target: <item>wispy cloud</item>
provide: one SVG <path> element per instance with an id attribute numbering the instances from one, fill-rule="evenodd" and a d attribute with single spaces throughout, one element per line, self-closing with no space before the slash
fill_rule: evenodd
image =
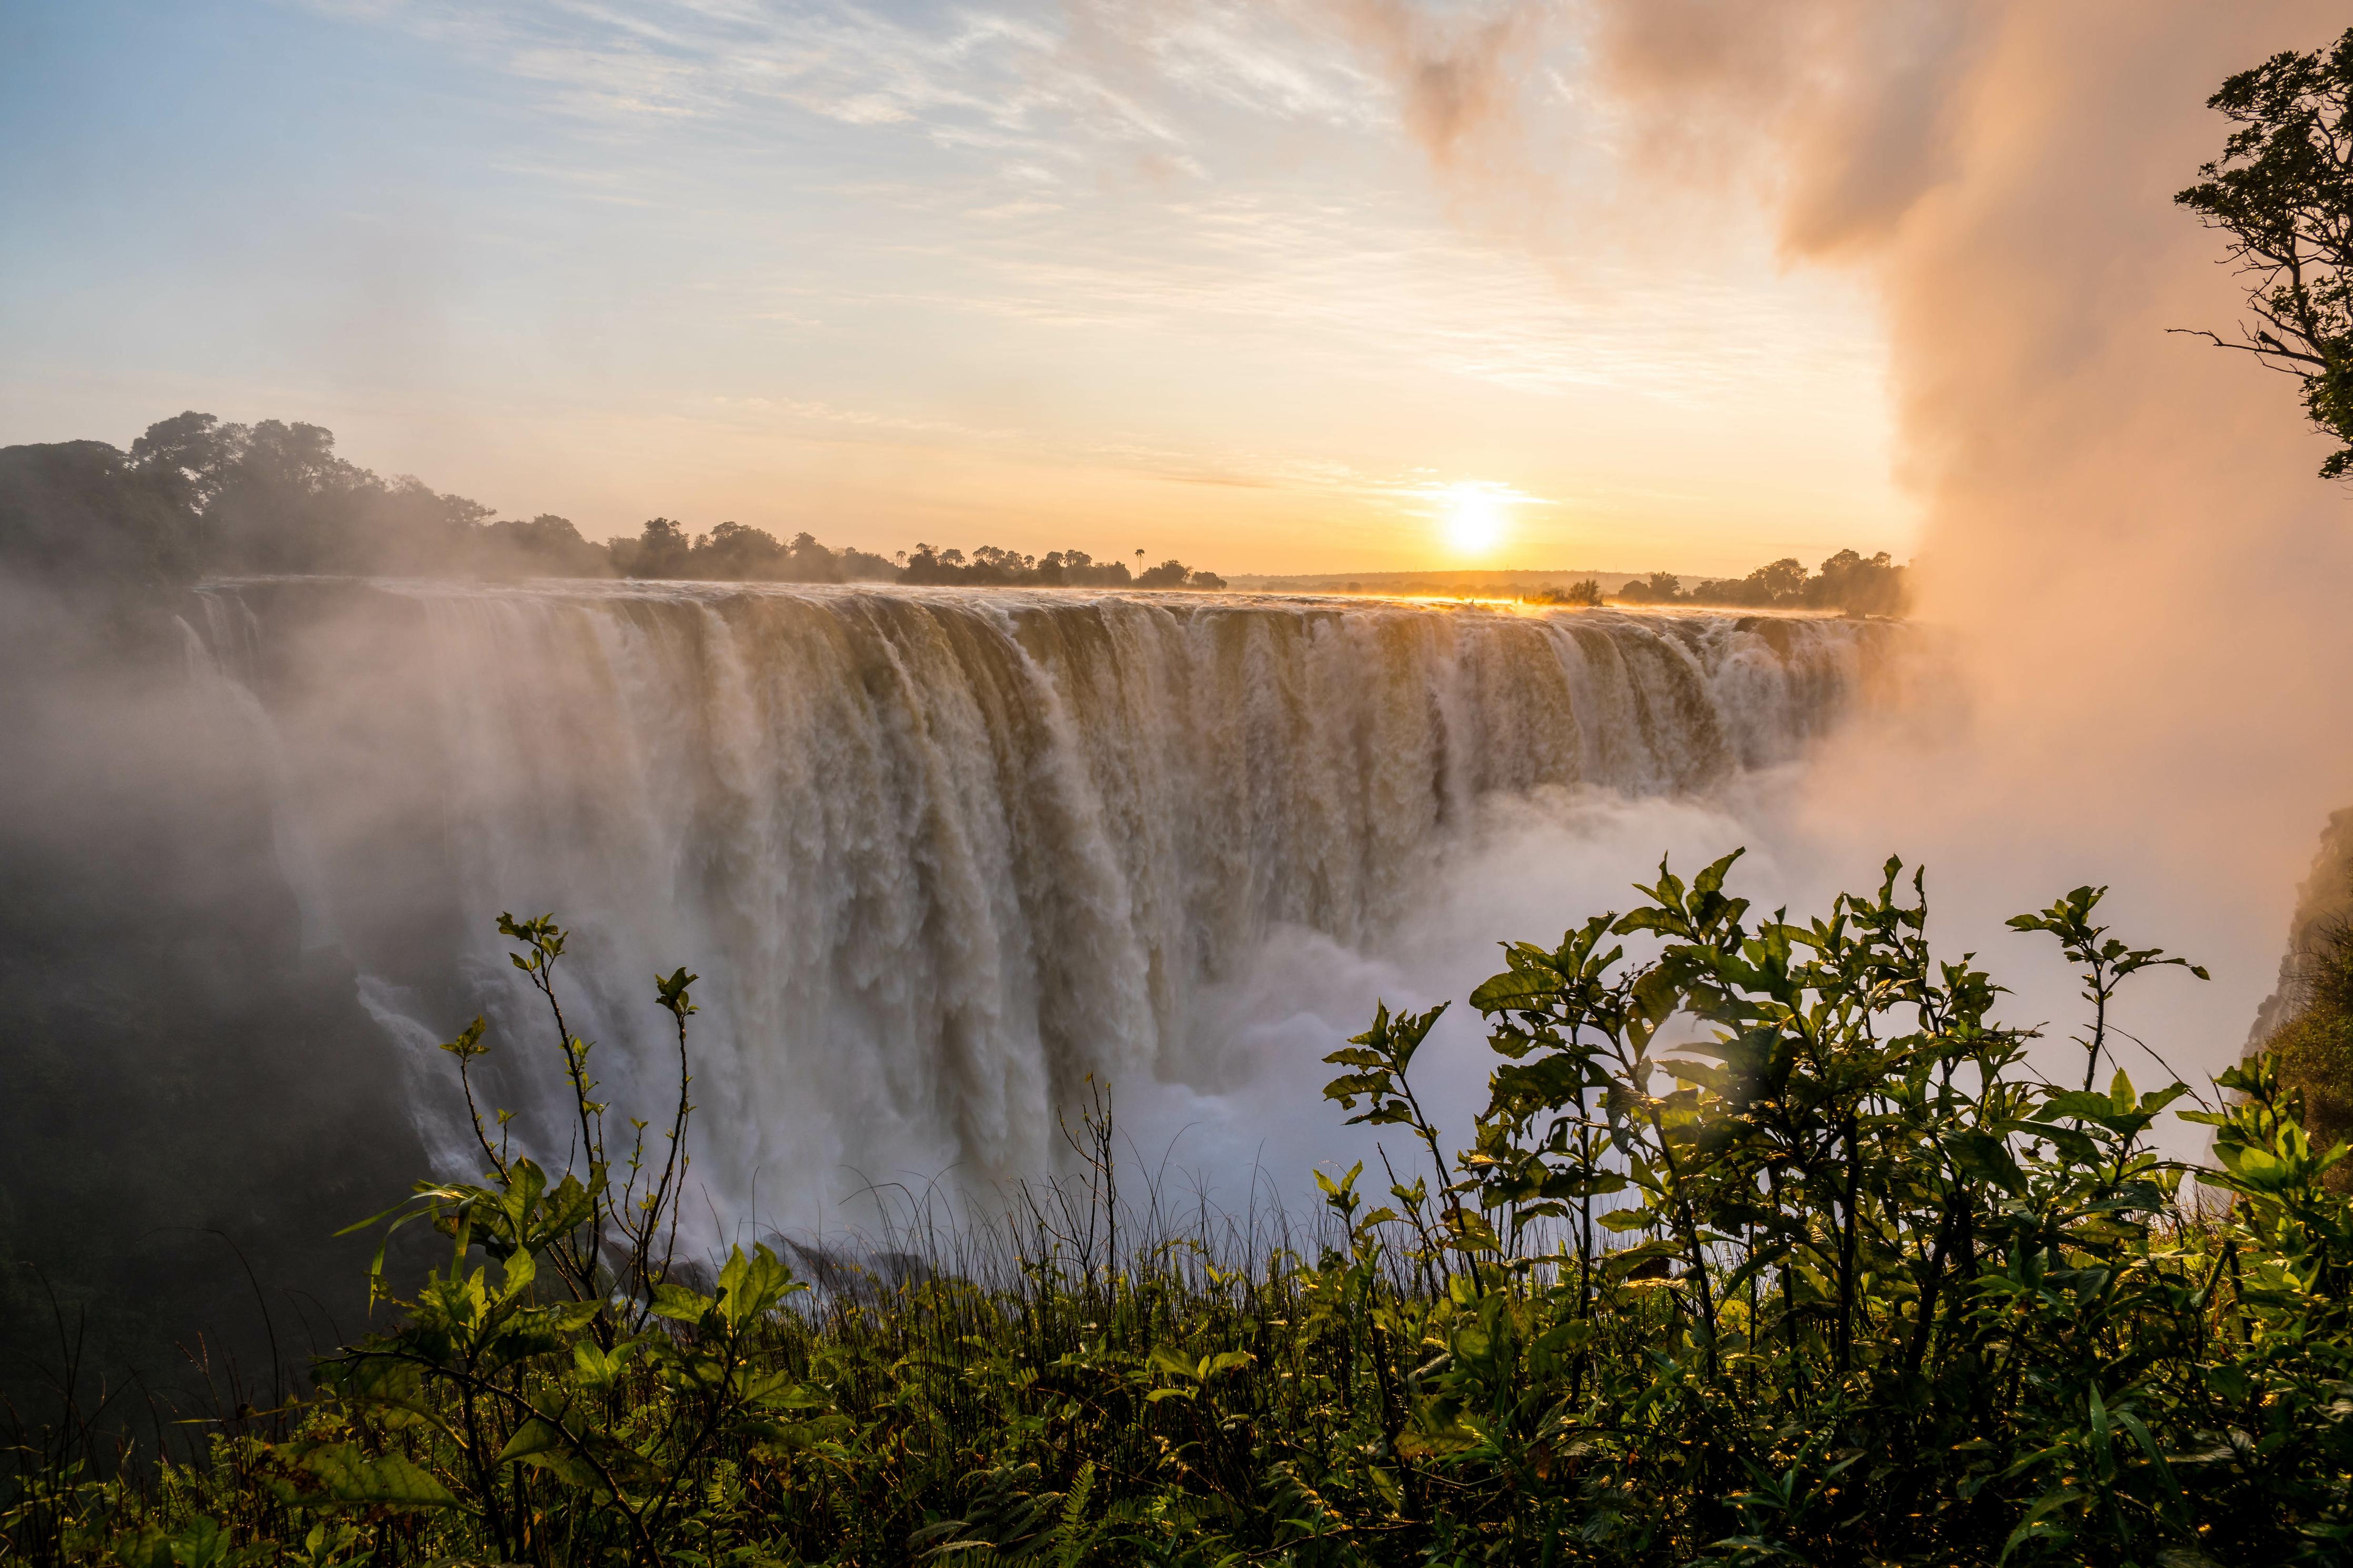
<path id="1" fill-rule="evenodd" d="M 1058 18 L 957 6 L 893 16 L 875 8 L 844 4 L 732 4 L 715 0 L 661 0 L 624 7 L 572 0 L 526 5 L 500 0 L 307 0 L 310 7 L 433 39 L 540 89 L 552 108 L 614 129 L 690 120 L 706 133 L 783 110 L 849 125 L 916 131 L 943 146 L 1020 151 L 1032 157 L 1063 163 L 1106 144 L 1176 145 L 1181 135 L 1162 115 L 1097 72 Z"/>
<path id="2" fill-rule="evenodd" d="M 1548 259 L 1356 202 L 1282 194 L 1205 195 L 1153 210 L 1124 225 L 1101 212 L 1082 237 L 1051 222 L 1026 231 L 940 242 L 956 255 L 954 287 L 920 297 L 934 309 L 999 314 L 1073 331 L 1103 327 L 1175 330 L 1187 322 L 1241 331 L 1281 331 L 1303 349 L 1344 352 L 1538 395 L 1605 385 L 1666 399 L 1700 395 L 1730 384 L 1817 374 L 1823 349 L 1785 303 L 1698 274 L 1587 263 L 1572 277 Z"/>
<path id="3" fill-rule="evenodd" d="M 655 0 L 625 7 L 580 0 L 295 0 L 311 9 L 427 37 L 537 88 L 550 104 L 583 120 L 619 127 L 689 120 L 705 128 L 781 108 L 852 126 L 912 130 L 945 147 L 1014 148 L 1062 166 L 1139 147 L 1174 149 L 1229 135 L 1203 121 L 1235 111 L 1267 121 L 1419 137 L 1438 157 L 1448 157 L 1487 121 L 1506 117 L 1523 78 L 1544 65 L 1559 8 L 1555 0 L 1505 0 L 1440 7 L 1408 0 L 1073 0 L 1062 6 L 862 5 L 840 0 Z"/>
<path id="4" fill-rule="evenodd" d="M 527 83 L 597 129 L 660 136 L 673 121 L 692 121 L 695 142 L 758 142 L 763 121 L 789 113 L 972 161 L 983 184 L 901 156 L 840 222 L 866 226 L 901 252 L 932 251 L 941 263 L 923 303 L 1074 329 L 1199 318 L 1353 338 L 1381 354 L 1453 376 L 1538 395 L 1580 386 L 1628 385 L 1672 397 L 1817 360 L 1783 303 L 1674 264 L 1566 262 L 1546 248 L 1464 229 L 1366 146 L 1401 151 L 1417 140 L 1438 161 L 1456 160 L 1533 90 L 1567 113 L 1575 46 L 1557 0 L 1499 0 L 1440 6 L 1400 0 L 1074 0 L 1067 7 L 877 6 L 797 0 L 659 0 L 624 7 L 578 0 L 525 5 L 508 0 L 309 0 L 310 4 L 438 39 Z M 1268 127 L 1285 124 L 1335 139 L 1317 158 L 1267 159 Z M 894 291 L 837 279 L 840 302 L 872 301 Z M 628 184 L 599 160 L 594 189 L 627 200 Z M 1333 155 L 1358 163 L 1352 181 L 1332 181 Z"/>
<path id="5" fill-rule="evenodd" d="M 1568 0 L 280 0 L 292 58 L 259 87 L 328 63 L 371 85 L 375 114 L 319 188 L 365 218 L 364 258 L 390 234 L 430 232 L 434 285 L 399 296 L 445 340 L 416 429 L 459 407 L 531 431 L 505 450 L 555 450 L 557 423 L 608 422 L 539 469 L 589 518 L 638 467 L 696 466 L 705 502 L 754 516 L 761 489 L 859 497 L 850 515 L 1030 514 L 1039 508 L 1314 518 L 1315 528 L 1377 532 L 1439 505 L 1437 486 L 1504 485 L 1546 527 L 1670 473 L 1679 514 L 1814 511 L 1825 488 L 1883 496 L 1853 477 L 1878 460 L 1876 337 L 1866 308 L 1819 281 L 1778 277 L 1766 223 L 1719 211 L 1704 234 L 1681 230 L 1636 187 L 1585 53 L 1588 9 Z M 191 363 L 237 358 L 285 384 L 378 385 L 407 337 L 380 329 L 385 286 L 353 281 L 352 244 L 248 161 L 248 207 L 284 216 L 269 265 L 306 300 L 301 332 L 285 299 L 257 300 L 246 239 L 210 286 L 239 310 L 174 314 Z M 110 304 L 110 316 L 185 288 L 178 274 Z M 1778 464 L 1778 496 L 1759 502 L 1758 463 Z M 512 495 L 548 482 L 499 478 L 480 488 Z"/>

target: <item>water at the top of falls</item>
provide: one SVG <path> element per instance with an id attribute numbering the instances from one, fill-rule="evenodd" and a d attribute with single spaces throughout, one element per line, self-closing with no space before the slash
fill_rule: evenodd
<path id="1" fill-rule="evenodd" d="M 413 998 L 443 1037 L 480 1009 L 514 1042 L 504 1102 L 545 1110 L 519 1058 L 535 1026 L 493 930 L 498 913 L 554 911 L 578 931 L 569 981 L 617 1104 L 655 1104 L 666 1083 L 649 976 L 682 963 L 700 973 L 698 1168 L 716 1212 L 740 1216 L 776 1199 L 916 1168 L 985 1181 L 1046 1163 L 1058 1107 L 1087 1076 L 1211 1094 L 1248 1083 L 1261 1066 L 1229 1004 L 1284 931 L 1377 956 L 1499 800 L 1695 797 L 1796 754 L 1870 697 L 1904 630 L 1885 623 L 1732 615 L 1557 611 L 1223 593 L 552 582 L 515 584 L 276 580 L 207 584 L 242 644 L 221 660 L 260 701 L 284 755 L 285 802 L 321 866 L 330 921 L 361 969 Z"/>

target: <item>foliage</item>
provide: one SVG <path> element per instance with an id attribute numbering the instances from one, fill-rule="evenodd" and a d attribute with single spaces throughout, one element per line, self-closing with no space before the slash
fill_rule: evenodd
<path id="1" fill-rule="evenodd" d="M 1527 602 L 1539 605 L 1580 607 L 1599 607 L 1603 602 L 1603 593 L 1597 579 L 1588 578 L 1569 584 L 1565 587 L 1545 587 L 1527 596 Z"/>
<path id="2" fill-rule="evenodd" d="M 786 542 L 758 528 L 730 521 L 720 522 L 708 535 L 695 536 L 672 519 L 658 518 L 648 521 L 637 540 L 615 540 L 607 546 L 612 569 L 628 577 L 671 579 L 826 583 L 867 579 L 895 580 L 900 570 L 879 555 L 855 549 L 831 550 L 804 531 Z"/>
<path id="3" fill-rule="evenodd" d="M 1179 1227 L 1122 1195 L 1104 1100 L 1068 1130 L 1079 1175 L 1018 1189 L 1011 1213 L 890 1279 L 823 1261 L 812 1292 L 769 1247 L 734 1248 L 709 1273 L 675 1261 L 692 975 L 658 983 L 681 1045 L 680 1094 L 661 1133 L 638 1121 L 608 1155 L 590 1047 L 565 1033 L 555 978 L 565 937 L 552 920 L 502 921 L 546 1006 L 579 1125 L 563 1173 L 509 1150 L 503 1116 L 478 1117 L 481 1180 L 425 1184 L 398 1215 L 436 1226 L 450 1246 L 389 1327 L 319 1364 L 319 1392 L 272 1416 L 223 1421 L 204 1450 L 138 1479 L 56 1440 L 27 1439 L 4 1518 L 15 1554 L 43 1563 L 362 1564 L 406 1562 L 1234 1563 L 2316 1563 L 2345 1561 L 2353 1491 L 2353 1206 L 2327 1184 L 2348 1151 L 2315 1145 L 2274 1061 L 2258 1058 L 2221 1078 L 2203 1204 L 2147 1137 L 2186 1089 L 2052 1085 L 2026 1066 L 2027 1034 L 1993 1020 L 2000 989 L 1974 959 L 1932 956 L 1921 878 L 1886 877 L 1809 921 L 1758 916 L 1728 889 L 1729 857 L 1686 882 L 1665 868 L 1629 913 L 1596 917 L 1548 946 L 1517 942 L 1472 997 L 1495 1059 L 1486 1106 L 1459 1149 L 1430 1121 L 1413 1076 L 1442 1009 L 1374 1016 L 1326 1092 L 1358 1121 L 1408 1139 L 1377 1201 L 1355 1170 L 1324 1174 L 1320 1229 Z M 2099 1012 L 2123 979 L 2173 961 L 2109 936 L 2088 888 L 2016 924 L 2056 936 L 2084 968 L 2094 1064 L 2112 1048 Z M 448 1045 L 462 1077 L 486 1046 L 479 1025 Z"/>
<path id="4" fill-rule="evenodd" d="M 460 497 L 438 494 L 411 476 L 387 480 L 337 456 L 333 433 L 315 425 L 267 420 L 249 426 L 222 423 L 213 416 L 191 411 L 153 426 L 131 445 L 129 462 L 172 490 L 189 519 L 195 549 L 206 572 L 282 573 L 429 570 L 438 566 L 469 541 L 491 510 Z"/>
<path id="5" fill-rule="evenodd" d="M 302 422 L 228 423 L 192 410 L 152 425 L 124 453 L 98 441 L 0 448 L 0 563 L 74 587 L 154 589 L 207 575 L 374 573 L 828 583 L 857 581 L 1213 589 L 1226 586 L 1217 574 L 1170 560 L 1148 570 L 1064 550 L 1037 559 L 986 545 L 972 555 L 923 544 L 893 559 L 853 547 L 830 549 L 804 530 L 785 542 L 765 530 L 728 520 L 701 536 L 667 516 L 648 520 L 637 536 L 593 543 L 560 515 L 498 520 L 491 508 L 404 475 L 388 480 L 338 456 L 332 431 Z"/>
<path id="6" fill-rule="evenodd" d="M 1096 562 L 1086 551 L 1056 551 L 1037 558 L 993 546 L 980 546 L 967 558 L 961 550 L 920 543 L 905 560 L 901 580 L 911 584 L 980 585 L 1089 586 L 1212 590 L 1225 588 L 1225 581 L 1211 572 L 1191 569 L 1174 558 L 1148 570 L 1141 567 L 1142 552 L 1138 552 L 1138 570 L 1133 573 L 1123 561 Z"/>
<path id="7" fill-rule="evenodd" d="M 2274 1059 L 2280 1081 L 2303 1099 L 2306 1129 L 2325 1145 L 2353 1136 L 2353 928 L 2340 921 L 2321 927 L 2296 955 L 2292 976 L 2297 1005 L 2294 1014 L 2262 1043 Z M 2331 1185 L 2340 1191 L 2353 1190 L 2353 1167 L 2339 1165 L 2330 1172 Z"/>
<path id="8" fill-rule="evenodd" d="M 2233 123 L 2220 158 L 2200 167 L 2201 181 L 2177 194 L 2176 201 L 2228 237 L 2228 253 L 2244 282 L 2250 321 L 2234 342 L 2210 331 L 2196 331 L 2218 346 L 2249 353 L 2299 380 L 2310 423 L 2337 444 L 2319 471 L 2331 479 L 2353 473 L 2353 28 L 2327 47 L 2306 53 L 2286 51 L 2227 79 L 2208 104 Z"/>
<path id="9" fill-rule="evenodd" d="M 2047 932 L 2058 939 L 2066 960 L 2079 966 L 2084 977 L 2084 1000 L 2094 1005 L 2091 1032 L 2079 1041 L 2086 1050 L 2084 1091 L 2093 1089 L 2106 1044 L 2109 1006 L 2123 979 L 2150 967 L 2180 966 L 2202 981 L 2211 977 L 2205 969 L 2157 949 L 2132 949 L 2107 934 L 2110 928 L 2094 922 L 2093 914 L 2107 889 L 2078 888 L 2043 910 L 2012 917 L 2008 923 L 2013 931 Z"/>
<path id="10" fill-rule="evenodd" d="M 1660 571 L 1626 584 L 1612 597 L 1626 604 L 1685 604 L 1760 607 L 1836 609 L 1853 614 L 1900 614 L 1906 603 L 1906 569 L 1894 564 L 1884 551 L 1867 558 L 1852 550 L 1843 550 L 1824 561 L 1817 573 L 1810 575 L 1799 561 L 1788 557 L 1757 568 L 1745 578 L 1702 581 L 1686 591 L 1676 575 Z"/>
<path id="11" fill-rule="evenodd" d="M 198 563 L 174 496 L 167 487 L 102 442 L 74 442 L 0 448 L 0 559 L 11 571 L 69 584 L 96 580 L 151 588 L 185 583 L 197 575 Z"/>

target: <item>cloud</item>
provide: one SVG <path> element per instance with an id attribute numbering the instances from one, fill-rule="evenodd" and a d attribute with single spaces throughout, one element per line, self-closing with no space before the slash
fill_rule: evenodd
<path id="1" fill-rule="evenodd" d="M 1442 9 L 1409 0 L 1324 0 L 1347 31 L 1377 63 L 1394 87 L 1405 127 L 1440 166 L 1453 165 L 1479 139 L 1504 136 L 1516 128 L 1520 102 L 1528 81 L 1546 64 L 1546 35 L 1565 15 L 1562 7 L 1546 0 L 1503 0 L 1498 4 Z"/>
<path id="2" fill-rule="evenodd" d="M 1718 0 L 1661 0 L 1639 5 L 1618 1 L 1596 7 L 1592 43 L 1598 72 L 1616 94 L 1638 106 L 1630 148 L 1650 169 L 1704 185 L 1745 184 L 1761 191 L 1776 207 L 1789 252 L 1815 258 L 1884 238 L 1912 204 L 1958 172 L 1956 139 L 2001 6 L 1956 6 L 1935 0 L 1801 0 L 1768 7 L 1726 5 Z"/>
<path id="3" fill-rule="evenodd" d="M 2212 960 L 2221 984 L 2170 1023 L 2203 1030 L 2204 1066 L 2219 1067 L 2267 984 L 2295 883 L 2327 813 L 2353 795 L 2353 705 L 2340 673 L 2353 662 L 2353 627 L 2340 604 L 2353 553 L 2344 495 L 2311 478 L 2320 452 L 2281 379 L 2202 352 L 2166 329 L 2229 322 L 2239 305 L 2215 239 L 2169 201 L 2227 132 L 2202 103 L 2225 75 L 2284 48 L 2318 47 L 2345 26 L 2341 10 L 2319 5 L 1894 5 L 1833 0 L 1764 7 L 1688 0 L 1608 5 L 1597 43 L 1600 79 L 1620 94 L 1655 178 L 1763 189 L 1790 256 L 1848 267 L 1885 312 L 1903 466 L 1923 505 L 1926 608 L 1950 629 L 1978 716 L 1926 759 L 1904 748 L 1848 755 L 1823 775 L 1820 809 L 1890 847 L 1943 844 L 1973 885 L 2020 900 L 2081 881 L 2115 881 L 2128 930 Z"/>
<path id="4" fill-rule="evenodd" d="M 1646 562 L 1736 563 L 1741 530 L 1771 530 L 1770 553 L 1894 532 L 1873 462 L 1882 436 L 1869 318 L 1820 278 L 1777 278 L 1764 225 L 1735 213 L 1691 247 L 1635 204 L 1606 211 L 1623 110 L 1589 81 L 1589 18 L 1576 6 L 1471 0 L 1039 0 L 1034 4 L 521 0 L 287 0 L 350 24 L 286 29 L 306 60 L 353 57 L 396 31 L 405 43 L 357 61 L 388 114 L 331 199 L 369 202 L 405 185 L 447 195 L 447 348 L 396 411 L 349 382 L 319 333 L 280 334 L 287 300 L 258 300 L 246 268 L 220 266 L 197 280 L 250 318 L 250 331 L 208 330 L 224 311 L 174 311 L 168 351 L 194 368 L 236 363 L 248 408 L 340 419 L 356 449 L 454 486 L 619 529 L 683 489 L 728 516 L 814 488 L 860 521 L 948 505 L 1022 510 L 1068 476 L 1103 508 L 1103 453 L 1134 448 L 1138 473 L 1227 478 L 1306 498 L 1294 549 L 1357 551 L 1382 501 L 1332 469 L 1388 480 L 1422 466 L 1599 503 L 1557 514 L 1623 530 Z M 349 268 L 310 265 L 312 196 L 267 192 L 284 226 L 269 258 L 302 294 Z M 44 363 L 0 396 L 54 423 L 61 378 Z M 83 326 L 47 328 L 55 364 L 90 374 Z M 136 386 L 153 385 L 156 340 L 118 328 Z M 153 395 L 123 390 L 105 423 L 136 428 Z M 773 401 L 748 435 L 718 399 Z M 1641 451 L 1656 447 L 1670 481 L 1647 487 Z M 993 460 L 1024 453 L 1019 500 Z M 149 268 L 185 299 L 190 268 Z M 888 442 L 913 454 L 900 465 L 868 467 Z M 1780 459 L 1775 441 L 1824 460 Z"/>

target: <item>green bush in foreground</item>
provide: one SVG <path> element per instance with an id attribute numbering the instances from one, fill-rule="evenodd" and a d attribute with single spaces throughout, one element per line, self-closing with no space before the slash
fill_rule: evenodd
<path id="1" fill-rule="evenodd" d="M 2334 921 L 2315 934 L 2299 955 L 2297 981 L 2301 1002 L 2293 1016 L 2263 1043 L 2276 1061 L 2280 1079 L 2302 1096 L 2306 1131 L 2318 1141 L 2332 1143 L 2353 1134 L 2353 926 Z M 2353 1185 L 2353 1164 L 2340 1164 L 2329 1173 L 2330 1186 L 2341 1192 Z"/>
<path id="2" fill-rule="evenodd" d="M 481 1182 L 422 1184 L 411 1204 L 451 1245 L 391 1328 L 318 1363 L 317 1393 L 279 1412 L 222 1424 L 200 1458 L 113 1479 L 62 1439 L 26 1442 L 5 1513 L 10 1552 L 27 1561 L 187 1568 L 491 1561 L 555 1563 L 2335 1563 L 2348 1555 L 2353 1403 L 2346 1300 L 2353 1217 L 2267 1058 L 2222 1075 L 2227 1104 L 2185 1114 L 2214 1127 L 2213 1202 L 2195 1205 L 2144 1138 L 2186 1089 L 2051 1085 L 2024 1068 L 2022 1035 L 1989 1021 L 1999 987 L 1971 963 L 1931 959 L 1918 881 L 1839 899 L 1822 920 L 1759 919 L 1724 889 L 1729 858 L 1686 884 L 1665 870 L 1635 910 L 1508 952 L 1509 968 L 1473 993 L 1500 1062 L 1470 1145 L 1454 1152 L 1419 1109 L 1409 1070 L 1438 1013 L 1377 1016 L 1326 1093 L 1436 1163 L 1366 1196 L 1361 1168 L 1331 1179 L 1316 1238 L 1150 1225 L 1120 1201 L 1101 1106 L 1073 1131 L 1082 1177 L 1021 1191 L 1008 1218 L 899 1285 L 809 1293 L 765 1247 L 702 1272 L 674 1263 L 691 975 L 660 982 L 680 1035 L 681 1093 L 657 1158 L 639 1122 L 612 1160 L 586 1046 L 565 1032 L 553 976 L 564 937 L 551 921 L 504 922 L 555 1024 L 586 1168 L 550 1175 L 480 1121 Z M 2054 933 L 2086 973 L 2086 1076 L 2097 1077 L 2115 985 L 2165 957 L 2108 938 L 2088 888 L 2013 925 Z M 461 1068 L 483 1048 L 479 1026 L 450 1045 Z M 1641 935 L 1657 956 L 1630 962 L 1615 939 Z"/>

